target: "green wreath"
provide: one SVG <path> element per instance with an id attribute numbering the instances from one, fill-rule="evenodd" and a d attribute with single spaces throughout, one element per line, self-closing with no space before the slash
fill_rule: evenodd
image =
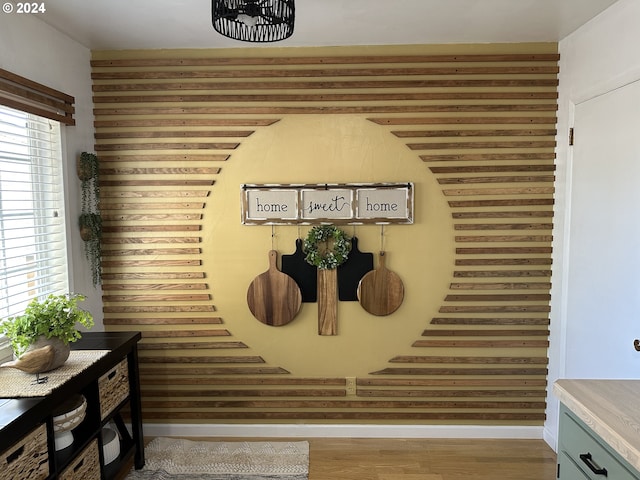
<path id="1" fill-rule="evenodd" d="M 332 225 L 320 225 L 312 228 L 309 232 L 303 244 L 303 252 L 306 254 L 305 261 L 310 264 L 324 270 L 329 269 L 334 269 L 341 265 L 346 261 L 351 250 L 351 239 L 340 229 Z M 321 250 L 321 244 L 324 244 Z"/>

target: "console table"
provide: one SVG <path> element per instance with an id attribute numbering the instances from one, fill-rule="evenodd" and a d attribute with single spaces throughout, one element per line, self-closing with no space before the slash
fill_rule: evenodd
<path id="1" fill-rule="evenodd" d="M 81 370 L 64 379 L 54 378 L 65 366 L 49 373 L 51 386 L 39 385 L 32 388 L 51 388 L 42 396 L 30 396 L 34 391 L 21 387 L 26 393 L 12 394 L 0 399 L 0 480 L 37 479 L 88 480 L 112 480 L 124 478 L 132 465 L 139 469 L 145 465 L 141 410 L 137 346 L 142 334 L 138 332 L 86 332 L 72 347 L 71 358 L 90 358 L 83 363 L 78 360 Z M 54 412 L 71 397 L 81 394 L 86 400 L 85 418 L 73 431 L 73 443 L 68 447 L 56 450 L 54 435 Z M 103 427 L 113 425 L 120 443 L 115 459 L 106 461 L 103 440 Z M 2 382 L 10 381 L 0 374 L 0 397 L 2 397 Z"/>

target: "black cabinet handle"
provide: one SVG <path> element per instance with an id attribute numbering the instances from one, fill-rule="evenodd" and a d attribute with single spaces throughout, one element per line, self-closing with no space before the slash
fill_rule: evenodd
<path id="1" fill-rule="evenodd" d="M 591 453 L 587 453 L 585 454 L 580 454 L 579 456 L 581 460 L 585 463 L 594 474 L 600 475 L 607 476 L 607 470 L 598 466 L 593 462 Z"/>

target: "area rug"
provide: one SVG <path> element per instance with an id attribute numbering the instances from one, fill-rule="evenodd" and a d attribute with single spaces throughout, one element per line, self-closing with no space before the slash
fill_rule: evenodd
<path id="1" fill-rule="evenodd" d="M 145 449 L 146 464 L 142 470 L 132 470 L 125 480 L 268 480 L 272 479 L 291 480 L 308 480 L 309 446 L 307 441 L 295 442 L 227 442 L 197 441 L 159 437 L 151 441 Z"/>

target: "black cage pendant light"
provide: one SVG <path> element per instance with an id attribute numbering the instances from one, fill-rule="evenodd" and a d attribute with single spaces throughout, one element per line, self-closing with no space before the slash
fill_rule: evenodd
<path id="1" fill-rule="evenodd" d="M 212 21 L 214 29 L 221 34 L 233 39 L 250 42 L 271 42 L 283 40 L 291 36 L 293 32 L 295 12 L 294 0 L 212 0 Z"/>

